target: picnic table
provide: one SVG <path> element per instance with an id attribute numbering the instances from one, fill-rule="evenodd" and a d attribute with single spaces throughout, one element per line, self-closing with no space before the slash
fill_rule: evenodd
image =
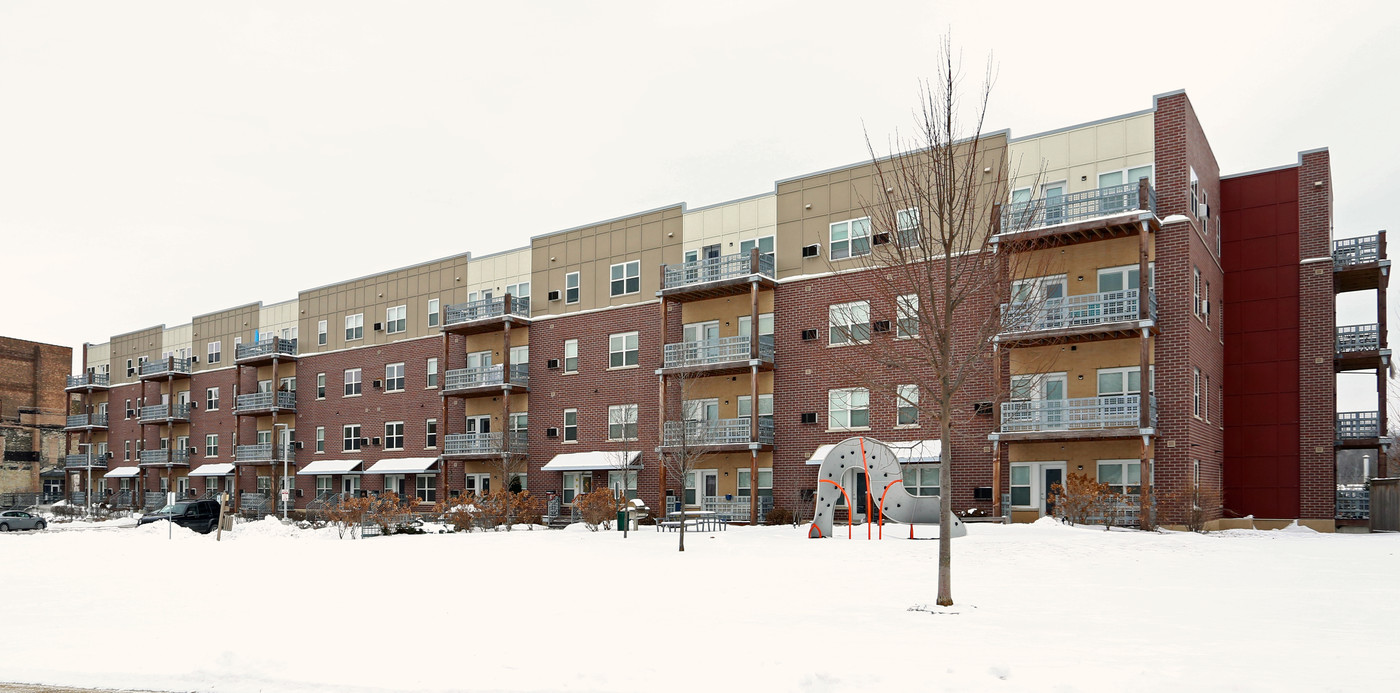
<path id="1" fill-rule="evenodd" d="M 657 531 L 677 531 L 681 525 L 681 516 L 684 515 L 687 528 L 703 531 L 724 531 L 727 527 L 727 520 L 718 516 L 714 511 L 696 510 L 689 510 L 685 511 L 674 511 L 667 514 L 667 519 L 657 523 Z"/>

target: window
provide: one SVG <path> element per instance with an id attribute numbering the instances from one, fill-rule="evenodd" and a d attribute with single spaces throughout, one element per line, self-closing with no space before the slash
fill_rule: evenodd
<path id="1" fill-rule="evenodd" d="M 220 391 L 219 387 L 206 388 L 206 411 L 218 411 L 220 404 Z M 130 404 L 128 399 L 128 409 L 130 409 Z"/>
<path id="2" fill-rule="evenodd" d="M 638 472 L 630 470 L 610 470 L 608 476 L 608 487 L 612 492 L 615 498 L 619 498 L 625 495 L 626 499 L 630 501 L 637 498 Z"/>
<path id="3" fill-rule="evenodd" d="M 1201 308 L 1205 325 L 1208 330 L 1212 329 L 1211 310 L 1211 287 L 1210 283 L 1207 279 L 1204 283 L 1201 299 Z"/>
<path id="4" fill-rule="evenodd" d="M 896 212 L 896 232 L 894 241 L 904 248 L 916 248 L 920 246 L 921 228 L 919 210 L 914 207 Z"/>
<path id="5" fill-rule="evenodd" d="M 916 293 L 898 296 L 896 300 L 897 316 L 896 337 L 903 338 L 916 337 L 919 333 L 919 297 Z"/>
<path id="6" fill-rule="evenodd" d="M 1202 412 L 1201 372 L 1199 368 L 1193 367 L 1193 415 L 1200 419 Z"/>
<path id="7" fill-rule="evenodd" d="M 327 344 L 328 340 L 328 322 L 325 320 L 320 320 L 317 324 L 317 341 L 318 345 L 323 346 Z"/>
<path id="8" fill-rule="evenodd" d="M 569 339 L 564 342 L 564 373 L 576 373 L 578 370 L 578 339 Z"/>
<path id="9" fill-rule="evenodd" d="M 207 364 L 213 364 L 221 362 L 221 341 L 213 341 L 208 343 L 207 348 Z M 132 368 L 128 359 L 128 369 Z"/>
<path id="10" fill-rule="evenodd" d="M 737 489 L 736 496 L 740 498 L 749 498 L 752 490 L 750 469 L 740 468 L 737 472 Z M 758 497 L 763 498 L 772 498 L 772 469 L 759 469 L 758 474 Z"/>
<path id="11" fill-rule="evenodd" d="M 325 399 L 326 393 L 326 373 L 318 373 L 316 377 L 316 399 L 320 400 Z"/>
<path id="12" fill-rule="evenodd" d="M 131 442 L 132 441 L 128 440 L 124 442 L 124 455 L 123 460 L 130 460 L 131 456 Z"/>
<path id="13" fill-rule="evenodd" d="M 608 439 L 613 441 L 622 440 L 637 440 L 637 405 L 632 404 L 628 405 L 613 405 L 608 408 Z"/>
<path id="14" fill-rule="evenodd" d="M 344 397 L 357 396 L 361 395 L 361 383 L 362 375 L 360 368 L 344 370 Z"/>
<path id="15" fill-rule="evenodd" d="M 1098 396 L 1103 397 L 1134 395 L 1141 393 L 1140 371 L 1139 367 L 1124 367 L 1099 369 L 1097 373 L 1097 380 Z M 1153 391 L 1154 384 L 1152 380 L 1155 374 L 1151 366 L 1149 366 L 1149 392 Z"/>
<path id="16" fill-rule="evenodd" d="M 1026 507 L 1032 505 L 1032 499 L 1031 486 L 1032 478 L 1030 466 L 1026 465 L 1011 465 L 1009 484 L 1012 505 L 1016 507 Z"/>
<path id="17" fill-rule="evenodd" d="M 609 342 L 609 368 L 615 368 L 638 365 L 638 355 L 639 351 L 638 344 L 639 332 L 629 332 L 610 335 Z"/>
<path id="18" fill-rule="evenodd" d="M 565 275 L 565 304 L 572 304 L 580 302 L 580 276 L 578 272 L 572 272 Z"/>
<path id="19" fill-rule="evenodd" d="M 866 255 L 870 253 L 870 241 L 869 237 L 870 221 L 867 217 L 829 224 L 830 243 L 830 258 L 834 260 Z"/>
<path id="20" fill-rule="evenodd" d="M 333 493 L 333 477 L 330 475 L 316 475 L 316 491 L 317 497 L 322 497 L 327 496 Z"/>
<path id="21" fill-rule="evenodd" d="M 844 304 L 834 304 L 829 307 L 829 345 L 839 345 L 858 343 L 868 343 L 870 336 L 870 314 L 868 301 L 858 301 Z"/>
<path id="22" fill-rule="evenodd" d="M 404 447 L 404 422 L 386 422 L 384 432 L 384 449 L 389 450 L 402 450 Z"/>
<path id="23" fill-rule="evenodd" d="M 401 333 L 406 331 L 406 305 L 391 307 L 386 310 L 386 314 L 385 329 L 388 334 L 394 334 Z"/>
<path id="24" fill-rule="evenodd" d="M 773 416 L 773 396 L 770 394 L 760 394 L 758 415 L 771 421 Z M 751 396 L 744 395 L 737 398 L 737 416 L 740 418 L 747 418 L 751 416 Z"/>
<path id="25" fill-rule="evenodd" d="M 437 327 L 440 323 L 440 299 L 428 299 L 427 306 L 427 319 L 429 327 Z"/>
<path id="26" fill-rule="evenodd" d="M 869 428 L 869 394 L 867 389 L 862 388 L 830 389 L 828 403 L 828 429 L 838 429 Z"/>
<path id="27" fill-rule="evenodd" d="M 1107 484 L 1112 492 L 1119 494 L 1140 494 L 1141 461 L 1129 461 L 1099 460 L 1097 466 L 1097 482 Z"/>
<path id="28" fill-rule="evenodd" d="M 640 292 L 640 265 L 639 260 L 610 265 L 610 295 L 613 297 Z"/>
<path id="29" fill-rule="evenodd" d="M 1201 273 L 1198 267 L 1193 267 L 1193 314 L 1199 317 L 1201 314 L 1201 306 L 1202 280 Z"/>
<path id="30" fill-rule="evenodd" d="M 919 385 L 912 384 L 910 385 L 899 385 L 897 395 L 897 425 L 904 426 L 913 426 L 919 424 Z"/>
<path id="31" fill-rule="evenodd" d="M 436 501 L 436 475 L 428 474 L 420 474 L 416 476 L 416 498 L 419 503 L 431 503 Z"/>
<path id="32" fill-rule="evenodd" d="M 426 368 L 426 388 L 436 388 L 438 385 L 438 358 L 435 357 L 427 359 Z"/>
<path id="33" fill-rule="evenodd" d="M 1190 208 L 1189 213 L 1193 216 L 1197 216 L 1200 199 L 1200 189 L 1198 177 L 1193 167 L 1189 167 L 1189 200 Z"/>
<path id="34" fill-rule="evenodd" d="M 1210 422 L 1209 394 L 1211 386 L 1209 374 L 1202 374 L 1201 401 L 1201 414 L 1204 420 Z"/>
<path id="35" fill-rule="evenodd" d="M 217 457 L 219 452 L 218 434 L 207 434 L 205 442 L 205 451 L 204 455 L 206 458 Z"/>
<path id="36" fill-rule="evenodd" d="M 387 392 L 397 392 L 405 390 L 405 372 L 404 363 L 386 364 L 385 373 L 385 388 Z"/>
<path id="37" fill-rule="evenodd" d="M 773 335 L 774 331 L 774 317 L 772 313 L 759 314 L 759 336 Z M 750 337 L 752 317 L 746 315 L 738 318 L 739 337 Z M 687 341 L 702 341 L 698 339 L 693 340 L 687 339 Z M 712 324 L 717 326 L 717 322 Z"/>
<path id="38" fill-rule="evenodd" d="M 347 315 L 345 321 L 345 341 L 363 339 L 363 314 Z"/>
<path id="39" fill-rule="evenodd" d="M 905 488 L 912 496 L 940 496 L 940 467 L 936 465 L 902 465 L 902 471 L 903 483 Z"/>
<path id="40" fill-rule="evenodd" d="M 437 448 L 437 419 L 427 419 L 425 427 L 425 448 Z"/>
<path id="41" fill-rule="evenodd" d="M 360 433 L 361 429 L 360 425 L 343 425 L 343 431 L 342 450 L 347 452 L 352 451 L 359 451 L 361 446 L 361 437 Z"/>
<path id="42" fill-rule="evenodd" d="M 755 247 L 758 249 L 761 256 L 770 260 L 775 260 L 775 236 L 770 235 L 754 239 L 744 240 L 740 242 L 739 251 L 741 255 L 747 257 Z"/>
<path id="43" fill-rule="evenodd" d="M 315 453 L 325 453 L 325 426 L 317 426 L 315 430 Z"/>
<path id="44" fill-rule="evenodd" d="M 565 409 L 564 414 L 563 437 L 565 442 L 573 442 L 577 441 L 577 409 Z"/>
<path id="45" fill-rule="evenodd" d="M 589 493 L 591 489 L 591 472 L 564 472 L 563 477 L 563 494 L 562 502 L 567 505 L 572 504 L 578 495 Z"/>
<path id="46" fill-rule="evenodd" d="M 521 282 L 517 284 L 508 284 L 505 288 L 505 293 L 510 294 L 513 299 L 528 299 L 530 296 L 530 282 Z"/>
<path id="47" fill-rule="evenodd" d="M 284 377 L 279 380 L 279 390 L 290 393 L 295 394 L 296 390 L 296 379 L 293 375 L 292 377 Z"/>

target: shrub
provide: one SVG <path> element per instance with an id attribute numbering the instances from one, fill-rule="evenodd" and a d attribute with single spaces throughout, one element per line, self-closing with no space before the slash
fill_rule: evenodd
<path id="1" fill-rule="evenodd" d="M 585 526 L 592 531 L 597 531 L 600 527 L 605 530 L 611 528 L 611 523 L 615 520 L 618 509 L 618 503 L 610 489 L 596 489 L 575 499 L 574 505 L 578 508 Z"/>
<path id="2" fill-rule="evenodd" d="M 371 502 L 370 498 L 354 497 L 340 499 L 338 503 L 326 507 L 323 512 L 326 521 L 337 529 L 338 535 L 342 540 L 348 534 L 353 540 L 356 531 L 363 523 L 366 515 L 369 511 Z"/>
<path id="3" fill-rule="evenodd" d="M 791 510 L 783 506 L 775 506 L 766 514 L 765 523 L 769 525 L 777 525 L 792 524 L 794 516 Z"/>
<path id="4" fill-rule="evenodd" d="M 1086 474 L 1072 473 L 1068 475 L 1066 484 L 1053 484 L 1048 500 L 1054 504 L 1057 513 L 1071 525 L 1087 523 L 1090 517 L 1103 517 L 1106 528 L 1112 524 L 1108 510 L 1116 506 L 1121 497 L 1112 491 L 1109 485 L 1094 481 Z"/>
<path id="5" fill-rule="evenodd" d="M 475 527 L 477 511 L 475 503 L 475 496 L 459 496 L 439 500 L 434 507 L 434 513 L 438 514 L 454 531 L 464 531 L 469 532 Z"/>
<path id="6" fill-rule="evenodd" d="M 528 524 L 532 527 L 543 523 L 543 516 L 547 509 L 547 502 L 544 497 L 532 496 L 527 490 L 519 492 L 515 497 L 513 512 L 518 523 Z"/>

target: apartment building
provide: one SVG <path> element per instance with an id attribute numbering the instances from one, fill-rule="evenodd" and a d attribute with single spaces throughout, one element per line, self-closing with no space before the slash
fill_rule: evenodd
<path id="1" fill-rule="evenodd" d="M 61 497 L 63 493 L 63 417 L 66 412 L 61 385 L 72 361 L 72 350 L 68 347 L 0 336 L 0 506 L 23 505 L 36 499 Z"/>
<path id="2" fill-rule="evenodd" d="M 777 181 L 771 192 L 692 210 L 681 203 L 534 237 L 526 247 L 481 257 L 468 253 L 300 292 L 294 301 L 238 307 L 84 346 L 84 373 L 69 379 L 80 421 L 70 417 L 70 469 L 94 471 L 94 490 L 124 504 L 159 503 L 163 489 L 195 494 L 231 489 L 243 508 L 269 512 L 283 487 L 297 510 L 341 494 L 393 490 L 427 505 L 445 497 L 509 488 L 553 495 L 564 508 L 590 489 L 610 488 L 667 509 L 679 503 L 756 521 L 773 507 L 809 504 L 823 450 L 854 434 L 895 443 L 911 493 L 936 495 L 945 457 L 952 459 L 953 507 L 1028 521 L 1055 512 L 1049 489 L 1078 473 L 1138 499 L 1122 509 L 1174 522 L 1195 511 L 1218 523 L 1247 515 L 1336 527 L 1335 449 L 1369 446 L 1385 457 L 1384 406 L 1366 416 L 1335 415 L 1333 375 L 1340 368 L 1371 368 L 1385 392 L 1384 240 L 1337 242 L 1345 261 L 1331 264 L 1330 189 L 1325 152 L 1304 153 L 1298 166 L 1224 178 L 1185 93 L 1158 95 L 1146 110 L 1027 136 L 991 132 L 983 142 L 987 176 L 1007 184 L 984 210 L 1010 290 L 967 309 L 1007 315 L 983 373 L 959 393 L 953 439 L 944 441 L 916 404 L 932 373 L 919 367 L 872 375 L 876 340 L 917 340 L 916 303 L 877 294 L 866 258 L 890 230 L 874 229 L 864 202 L 881 196 L 872 161 Z M 1338 352 L 1318 353 L 1332 338 L 1333 292 L 1380 287 L 1379 324 L 1334 335 Z M 869 516 L 874 492 L 854 469 L 839 482 L 853 493 L 849 515 Z M 1266 410 L 1253 403 L 1268 385 L 1296 397 Z M 1253 342 L 1290 340 L 1298 350 L 1261 351 Z M 682 456 L 693 462 L 680 479 L 662 461 Z M 1262 266 L 1256 247 L 1276 248 Z"/>

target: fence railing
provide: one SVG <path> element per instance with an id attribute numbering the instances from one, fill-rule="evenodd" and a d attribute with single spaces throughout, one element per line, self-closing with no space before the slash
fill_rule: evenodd
<path id="1" fill-rule="evenodd" d="M 243 462 L 262 461 L 279 461 L 283 459 L 283 445 L 268 442 L 264 443 L 247 444 L 235 446 L 235 461 Z"/>
<path id="2" fill-rule="evenodd" d="M 752 257 L 750 253 L 733 254 L 678 263 L 667 264 L 664 268 L 662 290 L 671 289 L 717 281 L 747 277 L 757 273 L 772 278 L 776 277 L 775 260 L 772 255 L 760 254 L 756 273 L 752 263 Z"/>
<path id="3" fill-rule="evenodd" d="M 106 387 L 110 385 L 110 375 L 106 373 L 93 373 L 76 376 L 66 376 L 66 388 L 85 387 L 90 385 Z"/>
<path id="4" fill-rule="evenodd" d="M 1339 440 L 1380 438 L 1380 433 L 1379 411 L 1361 411 L 1357 412 L 1337 412 L 1336 417 L 1336 438 Z"/>
<path id="5" fill-rule="evenodd" d="M 172 450 L 158 449 L 140 451 L 139 463 L 148 465 L 157 464 L 188 464 L 189 460 L 189 454 L 188 450 L 178 449 Z"/>
<path id="6" fill-rule="evenodd" d="M 701 510 L 714 513 L 717 518 L 732 522 L 747 522 L 750 518 L 750 499 L 746 497 L 702 496 L 700 505 Z M 762 523 L 773 506 L 773 498 L 760 495 L 758 499 L 758 522 Z"/>
<path id="7" fill-rule="evenodd" d="M 70 468 L 98 468 L 105 469 L 107 465 L 105 455 L 89 454 L 71 454 L 65 456 L 65 467 Z"/>
<path id="8" fill-rule="evenodd" d="M 667 447 L 725 445 L 735 445 L 755 443 L 768 445 L 773 443 L 774 435 L 774 425 L 771 419 L 760 417 L 758 429 L 758 439 L 754 440 L 751 429 L 751 419 L 746 417 L 742 418 L 693 421 L 666 421 L 663 428 L 663 438 L 662 445 Z"/>
<path id="9" fill-rule="evenodd" d="M 1003 402 L 1001 431 L 1005 433 L 1075 430 L 1089 430 L 1113 428 L 1138 428 L 1140 421 L 1141 395 L 1128 395 L 1050 400 Z M 1157 400 L 1153 395 L 1149 400 L 1149 426 L 1155 426 L 1157 418 Z"/>
<path id="10" fill-rule="evenodd" d="M 503 450 L 504 433 L 499 432 L 491 433 L 475 433 L 453 434 L 446 435 L 444 439 L 444 455 L 489 454 L 500 454 Z M 512 432 L 509 438 L 510 446 L 509 451 L 514 454 L 520 454 L 527 451 L 527 439 L 526 432 Z"/>
<path id="11" fill-rule="evenodd" d="M 672 368 L 702 366 L 742 361 L 746 362 L 751 358 L 750 339 L 747 335 L 710 340 L 673 343 L 664 345 L 664 356 L 663 367 Z M 758 343 L 758 360 L 769 363 L 773 362 L 775 349 L 773 335 L 760 335 Z"/>
<path id="12" fill-rule="evenodd" d="M 290 410 L 295 410 L 296 406 L 295 393 L 285 391 L 247 393 L 239 395 L 236 400 L 235 409 L 244 411 L 270 409 L 274 408 Z"/>
<path id="13" fill-rule="evenodd" d="M 497 365 L 447 370 L 444 376 L 444 390 L 449 391 L 504 384 L 504 368 L 502 363 Z M 529 373 L 528 364 L 512 364 L 510 370 L 510 385 L 528 388 Z"/>
<path id="14" fill-rule="evenodd" d="M 1356 352 L 1376 351 L 1380 349 L 1380 333 L 1378 324 L 1366 324 L 1360 325 L 1340 326 L 1336 328 L 1336 353 L 1341 354 Z"/>
<path id="15" fill-rule="evenodd" d="M 291 339 L 271 338 L 254 343 L 237 345 L 235 349 L 235 359 L 239 360 L 274 355 L 296 356 L 298 352 L 298 342 L 296 338 Z"/>
<path id="16" fill-rule="evenodd" d="M 1334 263 L 1334 269 L 1341 269 L 1356 265 L 1376 262 L 1380 259 L 1379 254 L 1379 235 L 1371 235 L 1337 240 L 1333 242 L 1332 256 Z"/>
<path id="17" fill-rule="evenodd" d="M 1126 321 L 1136 321 L 1139 317 L 1138 288 L 1119 291 L 1105 292 L 1048 299 L 1030 302 L 1015 302 L 1002 305 L 1002 332 L 1007 333 L 1060 329 L 1091 326 Z M 1156 320 L 1157 315 L 1157 298 L 1154 290 L 1149 290 L 1148 319 Z"/>
<path id="18" fill-rule="evenodd" d="M 1370 492 L 1367 487 L 1356 485 L 1338 485 L 1336 492 L 1336 498 L 1335 519 L 1370 519 Z"/>
<path id="19" fill-rule="evenodd" d="M 1156 213 L 1156 192 L 1150 185 L 1142 186 L 1137 182 L 1129 184 L 1110 186 L 1052 197 L 1043 197 L 1005 205 L 1002 209 L 1000 233 L 1004 234 L 1063 224 L 1079 220 L 1114 215 L 1136 210 L 1142 210 Z M 1142 199 L 1142 187 L 1145 187 L 1146 200 Z"/>
<path id="20" fill-rule="evenodd" d="M 166 357 L 159 359 L 151 360 L 140 365 L 139 372 L 140 376 L 167 374 L 189 374 L 191 370 L 191 358 Z"/>
<path id="21" fill-rule="evenodd" d="M 487 318 L 502 317 L 507 314 L 524 317 L 530 317 L 530 297 L 503 296 L 499 298 L 482 299 L 464 303 L 448 305 L 445 310 L 443 324 L 449 326 Z M 507 298 L 511 300 L 511 306 L 506 305 Z"/>
<path id="22" fill-rule="evenodd" d="M 66 427 L 73 428 L 87 426 L 108 426 L 108 415 L 104 413 L 94 413 L 90 414 L 69 415 L 66 419 Z"/>
<path id="23" fill-rule="evenodd" d="M 177 404 L 172 407 L 169 405 L 150 405 L 141 407 L 139 414 L 140 420 L 158 420 L 170 418 L 175 419 L 189 419 L 189 404 Z"/>

